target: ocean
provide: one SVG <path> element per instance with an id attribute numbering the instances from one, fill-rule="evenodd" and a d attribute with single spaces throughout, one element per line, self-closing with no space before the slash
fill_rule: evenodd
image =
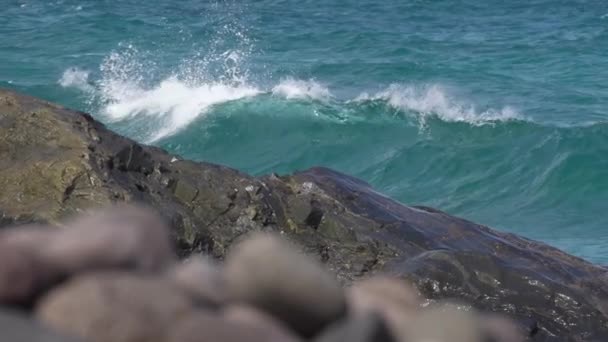
<path id="1" fill-rule="evenodd" d="M 88 112 L 119 133 L 191 159 L 223 164 L 252 174 L 289 173 L 321 164 L 366 180 L 379 191 L 406 204 L 428 205 L 489 226 L 551 244 L 595 263 L 608 264 L 608 2 L 601 0 L 410 0 L 327 0 L 246 0 L 222 1 L 168 0 L 0 0 L 0 85 Z"/>

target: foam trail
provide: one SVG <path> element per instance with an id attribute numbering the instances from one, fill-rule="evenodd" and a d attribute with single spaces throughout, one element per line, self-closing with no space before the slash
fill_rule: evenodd
<path id="1" fill-rule="evenodd" d="M 370 95 L 366 93 L 362 94 L 355 99 L 355 101 L 361 101 L 380 100 L 385 101 L 391 106 L 400 110 L 416 112 L 421 124 L 424 125 L 428 116 L 434 116 L 446 122 L 466 122 L 471 124 L 478 125 L 500 121 L 507 121 L 517 119 L 521 119 L 521 115 L 511 107 L 504 107 L 499 110 L 493 109 L 489 109 L 482 111 L 478 111 L 473 104 L 461 101 L 453 98 L 439 85 L 434 85 L 422 87 L 418 87 L 398 85 L 391 85 L 386 89 L 374 95 Z"/>
<path id="2" fill-rule="evenodd" d="M 166 117 L 165 125 L 148 139 L 154 141 L 174 133 L 187 125 L 201 115 L 207 112 L 213 105 L 257 95 L 261 91 L 254 87 L 246 86 L 235 86 L 219 83 L 189 85 L 173 77 L 161 82 L 158 86 L 151 89 L 142 89 L 130 84 L 114 84 L 106 90 L 106 95 L 114 100 L 104 107 L 104 113 L 113 120 L 120 120 L 138 115 L 148 115 L 156 117 Z"/>
<path id="3" fill-rule="evenodd" d="M 89 83 L 89 71 L 80 69 L 75 67 L 72 67 L 65 70 L 58 82 L 62 87 L 67 88 L 75 88 L 84 92 L 92 92 L 96 89 Z"/>
<path id="4" fill-rule="evenodd" d="M 282 96 L 288 99 L 303 99 L 326 100 L 332 97 L 330 90 L 314 80 L 301 80 L 290 78 L 282 79 L 278 84 L 273 87 L 271 91 L 273 94 Z"/>

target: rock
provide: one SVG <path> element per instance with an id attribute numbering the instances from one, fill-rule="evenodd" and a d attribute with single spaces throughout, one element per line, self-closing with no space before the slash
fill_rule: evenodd
<path id="1" fill-rule="evenodd" d="M 354 315 L 339 322 L 335 323 L 314 339 L 314 342 L 386 342 L 397 341 L 385 323 L 384 319 L 379 315 L 372 313 L 358 315 Z"/>
<path id="2" fill-rule="evenodd" d="M 47 258 L 67 274 L 74 274 L 82 271 L 89 270 L 121 268 L 130 268 L 146 272 L 157 271 L 171 264 L 176 260 L 169 238 L 169 229 L 158 215 L 150 210 L 133 206 L 117 206 L 80 216 L 69 223 L 66 228 L 59 231 L 44 249 Z"/>
<path id="3" fill-rule="evenodd" d="M 193 310 L 188 297 L 166 282 L 153 277 L 126 273 L 93 273 L 76 277 L 64 285 L 54 289 L 41 300 L 36 311 L 37 317 L 47 325 L 57 330 L 83 339 L 90 342 L 142 342 L 165 341 L 165 337 L 170 328 L 177 320 L 190 314 Z"/>
<path id="4" fill-rule="evenodd" d="M 207 163 L 190 162 L 154 147 L 140 145 L 131 140 L 114 134 L 88 115 L 7 90 L 0 91 L 0 225 L 37 222 L 57 224 L 67 217 L 88 209 L 120 202 L 139 202 L 156 209 L 171 226 L 171 236 L 182 256 L 195 252 L 203 252 L 222 259 L 233 242 L 242 235 L 256 230 L 281 232 L 311 254 L 317 254 L 344 285 L 382 271 L 408 279 L 427 297 L 434 299 L 456 298 L 469 302 L 479 309 L 509 314 L 518 324 L 526 319 L 537 323 L 535 341 L 555 341 L 608 340 L 608 269 L 572 256 L 544 244 L 510 234 L 500 232 L 447 214 L 433 208 L 405 206 L 374 191 L 367 183 L 325 168 L 315 168 L 287 176 L 252 177 L 228 168 Z"/>
<path id="5" fill-rule="evenodd" d="M 212 313 L 201 311 L 186 318 L 179 322 L 171 329 L 167 342 L 239 342 L 243 341 L 254 342 L 294 342 L 298 340 L 282 333 L 277 334 L 277 330 L 268 330 L 266 326 L 253 326 L 248 323 L 243 324 L 237 321 L 229 321 L 220 315 L 215 315 Z"/>
<path id="6" fill-rule="evenodd" d="M 74 338 L 69 338 L 56 333 L 41 325 L 37 322 L 21 313 L 4 309 L 0 309 L 0 340 L 10 342 L 78 342 L 78 340 Z"/>
<path id="7" fill-rule="evenodd" d="M 482 331 L 485 337 L 484 341 L 497 342 L 525 342 L 528 337 L 533 337 L 529 334 L 525 334 L 525 329 L 506 317 L 494 314 L 484 314 L 480 317 L 482 325 Z"/>
<path id="8" fill-rule="evenodd" d="M 175 266 L 169 270 L 167 275 L 168 279 L 197 302 L 206 305 L 218 307 L 225 303 L 226 297 L 225 282 L 221 270 L 210 260 L 200 257 L 193 257 L 188 260 Z"/>
<path id="9" fill-rule="evenodd" d="M 230 305 L 222 310 L 223 316 L 227 321 L 236 323 L 240 325 L 248 326 L 262 330 L 266 333 L 268 337 L 267 340 L 276 341 L 283 341 L 287 342 L 291 341 L 295 342 L 301 340 L 293 335 L 282 323 L 263 312 L 252 307 L 244 305 Z"/>
<path id="10" fill-rule="evenodd" d="M 343 292 L 339 285 L 331 275 L 327 274 L 319 264 L 298 252 L 294 248 L 278 238 L 270 235 L 257 235 L 238 245 L 227 257 L 225 268 L 228 296 L 230 300 L 251 305 L 268 313 L 283 321 L 293 330 L 306 337 L 314 336 L 324 327 L 342 316 L 345 310 L 345 301 Z"/>
<path id="11" fill-rule="evenodd" d="M 408 325 L 413 319 L 415 312 L 421 305 L 421 299 L 417 290 L 404 280 L 385 276 L 376 276 L 371 278 L 358 282 L 347 290 L 347 296 L 351 315 L 361 316 L 375 313 L 382 317 L 393 333 L 397 337 L 401 340 L 406 340 L 407 330 Z"/>
<path id="12" fill-rule="evenodd" d="M 407 328 L 408 329 L 407 338 L 403 341 L 418 342 L 430 341 L 439 342 L 484 342 L 483 337 L 481 324 L 475 312 L 467 311 L 469 308 L 462 308 L 457 305 L 440 305 L 423 311 L 418 315 L 414 319 Z"/>
<path id="13" fill-rule="evenodd" d="M 51 231 L 40 226 L 23 226 L 12 229 L 6 229 L 0 232 L 0 305 L 12 305 L 27 306 L 31 305 L 39 293 L 59 280 L 60 276 L 53 264 L 49 262 L 41 251 L 48 243 Z"/>

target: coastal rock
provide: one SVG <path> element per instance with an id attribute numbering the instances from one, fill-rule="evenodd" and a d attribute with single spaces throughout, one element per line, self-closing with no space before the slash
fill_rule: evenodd
<path id="1" fill-rule="evenodd" d="M 45 252 L 46 259 L 51 261 L 66 274 L 71 275 L 82 271 L 103 269 L 124 268 L 129 268 L 145 272 L 153 272 L 164 268 L 175 261 L 175 256 L 169 238 L 169 229 L 160 217 L 151 210 L 133 206 L 119 206 L 108 208 L 85 215 L 81 215 L 55 234 L 46 246 L 41 247 Z"/>
<path id="2" fill-rule="evenodd" d="M 372 314 L 376 314 L 382 318 L 393 334 L 399 340 L 407 340 L 408 330 L 412 321 L 416 311 L 423 302 L 416 289 L 402 279 L 384 276 L 375 276 L 375 277 L 358 282 L 347 290 L 347 295 L 349 306 L 349 311 L 352 316 L 364 316 Z"/>
<path id="3" fill-rule="evenodd" d="M 0 305 L 23 306 L 28 306 L 33 303 L 37 295 L 60 279 L 61 275 L 52 262 L 45 258 L 45 254 L 40 250 L 47 246 L 53 232 L 49 229 L 39 226 L 20 226 L 16 228 L 6 229 L 0 232 Z"/>
<path id="4" fill-rule="evenodd" d="M 287 333 L 277 332 L 276 327 L 270 327 L 266 324 L 259 326 L 232 320 L 228 320 L 220 315 L 201 311 L 187 317 L 179 322 L 171 329 L 167 342 L 239 342 L 243 341 L 258 342 L 296 342 L 299 340 Z"/>
<path id="5" fill-rule="evenodd" d="M 0 340 L 10 342 L 78 342 L 79 340 L 74 338 L 63 336 L 43 326 L 37 321 L 18 312 L 1 309 L 0 312 Z"/>
<path id="6" fill-rule="evenodd" d="M 210 260 L 199 257 L 194 257 L 182 263 L 177 265 L 168 271 L 167 277 L 173 284 L 191 297 L 194 301 L 203 305 L 217 307 L 223 305 L 226 300 L 226 284 L 221 270 Z"/>
<path id="7" fill-rule="evenodd" d="M 170 225 L 172 239 L 180 255 L 202 252 L 222 259 L 234 241 L 251 231 L 268 231 L 280 233 L 328 266 L 343 284 L 379 272 L 388 273 L 410 281 L 426 297 L 433 299 L 455 298 L 470 303 L 477 309 L 506 313 L 536 341 L 608 341 L 608 272 L 606 268 L 592 264 L 547 245 L 511 234 L 500 232 L 447 214 L 433 208 L 405 206 L 374 191 L 367 183 L 325 168 L 315 168 L 287 176 L 252 177 L 226 167 L 183 160 L 158 148 L 142 145 L 113 133 L 88 115 L 7 90 L 0 91 L 0 224 L 37 222 L 59 224 L 64 218 L 87 209 L 119 202 L 140 202 L 157 210 Z"/>
<path id="8" fill-rule="evenodd" d="M 76 277 L 67 283 L 52 290 L 41 300 L 36 311 L 37 317 L 47 325 L 57 330 L 83 339 L 90 342 L 142 342 L 164 342 L 170 326 L 193 311 L 193 308 L 188 297 L 169 284 L 153 277 L 127 273 L 107 272 L 105 273 L 93 273 Z"/>
<path id="9" fill-rule="evenodd" d="M 297 252 L 283 241 L 271 235 L 257 235 L 235 247 L 227 257 L 225 268 L 225 276 L 228 294 L 230 300 L 251 305 L 271 314 L 281 320 L 298 333 L 307 337 L 313 336 L 327 325 L 340 318 L 345 312 L 346 305 L 343 291 L 337 281 L 316 262 Z"/>
<path id="10" fill-rule="evenodd" d="M 376 314 L 372 313 L 358 315 L 354 315 L 335 323 L 314 339 L 314 342 L 392 342 L 407 341 L 405 340 L 397 340 L 387 326 L 383 318 Z"/>

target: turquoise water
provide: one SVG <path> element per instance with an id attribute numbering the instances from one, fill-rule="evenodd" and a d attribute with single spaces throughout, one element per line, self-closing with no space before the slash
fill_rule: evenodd
<path id="1" fill-rule="evenodd" d="M 608 1 L 559 0 L 410 0 L 259 1 L 126 0 L 4 0 L 0 9 L 0 85 L 90 112 L 119 132 L 143 142 L 161 146 L 184 157 L 220 163 L 255 174 L 292 172 L 316 165 L 328 166 L 369 181 L 379 190 L 404 203 L 432 206 L 497 228 L 541 240 L 598 263 L 608 263 Z"/>

